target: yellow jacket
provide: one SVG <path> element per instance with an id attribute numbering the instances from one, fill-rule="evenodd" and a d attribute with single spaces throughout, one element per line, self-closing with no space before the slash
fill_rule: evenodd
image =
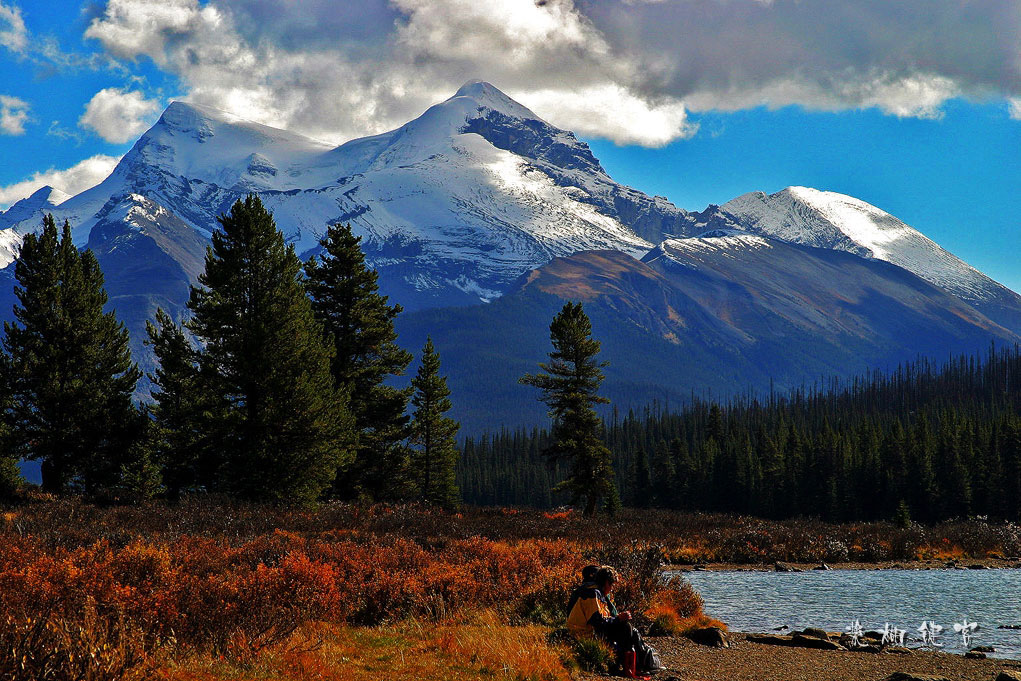
<path id="1" fill-rule="evenodd" d="M 613 614 L 610 606 L 605 596 L 597 589 L 593 587 L 584 586 L 576 593 L 577 597 L 568 615 L 567 622 L 568 629 L 577 637 L 593 637 L 596 632 L 612 620 Z"/>

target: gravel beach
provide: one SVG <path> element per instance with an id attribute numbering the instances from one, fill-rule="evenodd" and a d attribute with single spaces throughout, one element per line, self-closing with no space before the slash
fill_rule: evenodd
<path id="1" fill-rule="evenodd" d="M 684 681 L 881 681 L 897 671 L 964 681 L 993 681 L 1001 671 L 1021 672 L 1021 660 L 987 659 L 977 660 L 940 652 L 916 651 L 905 653 L 884 652 L 880 653 L 817 650 L 761 644 L 748 641 L 744 634 L 731 634 L 731 648 L 717 649 L 697 644 L 685 638 L 650 638 L 649 642 L 658 650 L 667 669 L 653 677 L 658 681 L 667 681 L 672 678 Z"/>

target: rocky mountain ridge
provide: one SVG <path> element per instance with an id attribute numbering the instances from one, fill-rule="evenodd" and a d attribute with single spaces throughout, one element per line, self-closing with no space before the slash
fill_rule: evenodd
<path id="1" fill-rule="evenodd" d="M 586 143 L 546 122 L 489 83 L 469 82 L 452 96 L 396 130 L 334 146 L 197 105 L 174 101 L 102 183 L 73 197 L 45 187 L 0 214 L 0 305 L 8 318 L 13 299 L 13 261 L 23 235 L 38 229 L 46 212 L 71 222 L 76 244 L 94 249 L 106 274 L 110 304 L 126 322 L 143 368 L 151 368 L 143 340 L 145 322 L 159 306 L 181 319 L 218 215 L 248 193 L 257 193 L 274 215 L 279 228 L 304 258 L 314 253 L 327 224 L 345 222 L 361 237 L 368 263 L 379 271 L 382 291 L 415 315 L 407 324 L 411 349 L 426 319 L 443 352 L 504 357 L 509 326 L 500 338 L 477 337 L 495 348 L 447 342 L 465 336 L 458 324 L 479 324 L 500 309 L 521 328 L 538 328 L 536 343 L 516 342 L 516 349 L 530 351 L 528 371 L 542 358 L 551 304 L 572 297 L 586 301 L 629 353 L 619 363 L 635 375 L 630 391 L 642 399 L 697 390 L 741 390 L 740 380 L 760 386 L 768 375 L 786 385 L 825 372 L 841 374 L 926 353 L 943 354 L 983 347 L 991 341 L 1016 342 L 1021 334 L 1021 298 L 887 213 L 853 197 L 794 186 L 771 195 L 756 191 L 694 213 L 613 181 Z"/>

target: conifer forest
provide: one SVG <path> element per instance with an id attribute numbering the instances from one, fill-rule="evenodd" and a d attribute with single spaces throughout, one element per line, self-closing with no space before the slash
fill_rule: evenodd
<path id="1" fill-rule="evenodd" d="M 616 483 L 627 506 L 749 514 L 777 519 L 806 516 L 836 521 L 865 520 L 935 521 L 972 516 L 1017 520 L 1021 514 L 1021 350 L 1014 348 L 991 348 L 985 356 L 959 357 L 944 363 L 921 359 L 887 374 L 878 372 L 846 382 L 800 389 L 786 396 L 740 397 L 723 403 L 696 399 L 676 413 L 651 406 L 642 412 L 613 413 L 605 420 L 600 436 L 612 452 Z M 564 498 L 551 492 L 551 485 L 565 473 L 548 467 L 540 454 L 551 440 L 548 430 L 538 429 L 499 432 L 466 440 L 458 480 L 468 503 L 555 506 Z"/>

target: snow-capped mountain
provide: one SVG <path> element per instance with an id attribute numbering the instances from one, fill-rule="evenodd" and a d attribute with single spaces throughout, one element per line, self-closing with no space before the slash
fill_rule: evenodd
<path id="1" fill-rule="evenodd" d="M 9 224 L 19 224 L 25 222 L 41 222 L 42 216 L 53 211 L 57 205 L 67 200 L 70 196 L 59 190 L 49 186 L 44 186 L 36 191 L 30 196 L 14 204 L 8 211 L 0 215 L 0 227 Z M 22 233 L 15 229 L 0 229 L 0 269 L 4 268 L 16 259 L 22 240 Z"/>
<path id="2" fill-rule="evenodd" d="M 864 257 L 887 261 L 908 270 L 940 288 L 975 305 L 995 319 L 1016 329 L 1021 329 L 1021 297 L 966 263 L 894 216 L 864 201 L 842 194 L 803 187 L 789 187 L 774 194 L 751 192 L 731 200 L 708 214 L 703 223 L 706 228 L 734 227 L 756 234 L 765 235 L 808 246 L 846 251 Z"/>
<path id="3" fill-rule="evenodd" d="M 407 307 L 478 303 L 496 298 L 521 274 L 560 255 L 591 249 L 617 249 L 640 257 L 666 232 L 675 233 L 688 224 L 687 214 L 660 198 L 651 198 L 612 181 L 586 146 L 569 132 L 554 128 L 489 84 L 475 81 L 397 130 L 333 147 L 295 134 L 248 122 L 209 108 L 174 102 L 124 157 L 110 177 L 95 188 L 61 202 L 25 199 L 0 216 L 0 228 L 10 235 L 36 229 L 45 211 L 72 222 L 76 243 L 87 245 L 93 226 L 119 212 L 113 207 L 132 195 L 139 195 L 207 237 L 216 226 L 216 217 L 249 192 L 258 193 L 300 255 L 313 254 L 328 223 L 349 222 L 362 239 L 370 263 L 380 271 L 385 290 Z M 132 224 L 130 210 L 121 219 Z"/>
<path id="4" fill-rule="evenodd" d="M 616 320 L 628 329 L 619 337 L 620 365 L 652 386 L 688 393 L 684 375 L 701 388 L 719 390 L 779 377 L 796 384 L 810 374 L 864 369 L 868 363 L 982 347 L 991 340 L 1014 342 L 1021 337 L 1021 299 L 891 215 L 851 197 L 794 186 L 771 196 L 757 191 L 695 214 L 613 181 L 587 146 L 568 131 L 555 128 L 486 82 L 471 82 L 399 129 L 334 146 L 200 106 L 175 101 L 136 143 L 102 184 L 73 197 L 47 187 L 0 213 L 0 308 L 8 319 L 13 302 L 13 261 L 24 234 L 39 229 L 45 213 L 71 223 L 76 244 L 94 250 L 104 271 L 111 304 L 132 334 L 132 350 L 144 369 L 151 369 L 144 325 L 158 305 L 177 318 L 185 317 L 188 289 L 202 269 L 206 246 L 219 216 L 250 192 L 258 194 L 301 257 L 313 255 L 328 224 L 346 223 L 361 237 L 368 263 L 379 272 L 382 292 L 417 316 L 405 326 L 433 334 L 458 384 L 457 366 L 465 367 L 464 385 L 478 385 L 479 358 L 506 356 L 509 338 L 517 351 L 534 350 L 508 370 L 526 372 L 546 354 L 552 303 L 573 296 L 598 310 L 604 330 Z M 499 333 L 492 347 L 470 343 L 452 323 L 476 324 L 481 317 Z M 472 310 L 430 312 L 432 308 L 473 305 Z M 412 333 L 405 346 L 416 347 L 420 340 Z"/>

